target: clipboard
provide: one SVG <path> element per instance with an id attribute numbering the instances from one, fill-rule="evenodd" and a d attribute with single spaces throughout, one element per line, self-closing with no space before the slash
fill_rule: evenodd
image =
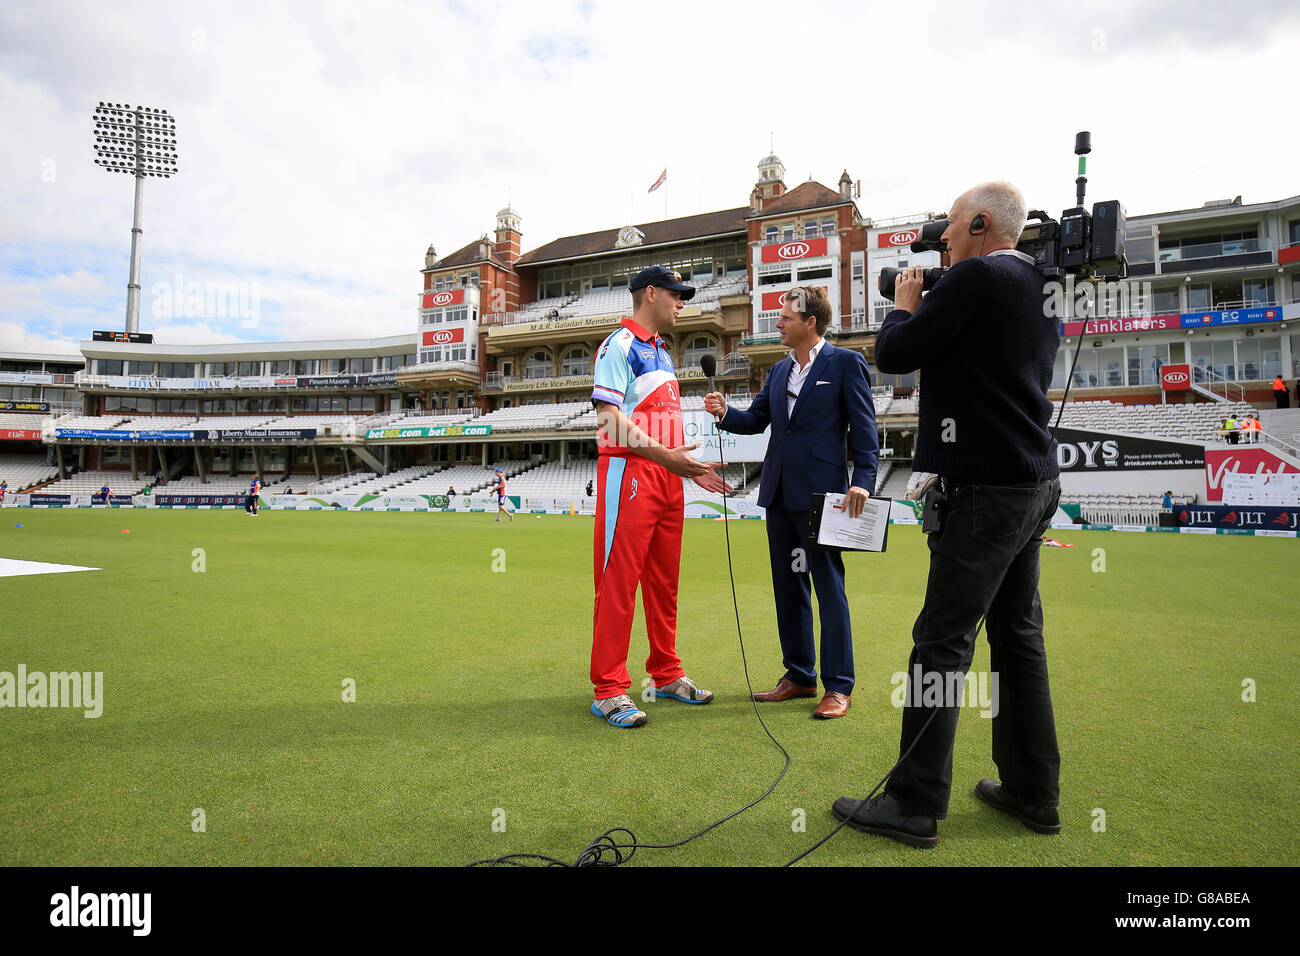
<path id="1" fill-rule="evenodd" d="M 813 494 L 811 501 L 807 547 L 812 550 L 831 551 L 862 551 L 884 553 L 887 548 L 890 506 L 893 499 L 872 497 L 868 499 L 862 516 L 856 519 L 839 512 L 832 505 L 831 516 L 834 520 L 826 521 L 826 494 Z M 842 499 L 842 494 L 832 494 L 832 500 Z M 859 538 L 860 544 L 852 543 Z"/>

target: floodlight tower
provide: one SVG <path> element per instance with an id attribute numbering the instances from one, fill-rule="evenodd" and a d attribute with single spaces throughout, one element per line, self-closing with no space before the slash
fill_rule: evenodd
<path id="1" fill-rule="evenodd" d="M 142 183 L 147 175 L 168 178 L 178 172 L 174 118 L 164 109 L 101 102 L 94 110 L 96 163 L 110 171 L 135 175 L 134 219 L 131 234 L 131 255 L 125 323 L 125 332 L 130 333 L 138 332 L 140 254 Z"/>

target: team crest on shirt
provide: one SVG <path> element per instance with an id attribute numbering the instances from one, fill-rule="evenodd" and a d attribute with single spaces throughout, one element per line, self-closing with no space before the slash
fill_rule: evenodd
<path id="1" fill-rule="evenodd" d="M 651 351 L 640 350 L 644 359 L 649 360 L 653 359 L 654 353 Z"/>

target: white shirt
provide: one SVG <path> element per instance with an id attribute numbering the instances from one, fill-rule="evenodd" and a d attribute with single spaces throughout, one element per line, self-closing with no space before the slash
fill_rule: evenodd
<path id="1" fill-rule="evenodd" d="M 790 354 L 792 364 L 786 387 L 787 399 L 787 419 L 792 412 L 799 394 L 807 378 L 809 372 L 826 340 L 822 338 L 810 351 L 807 365 L 800 368 L 795 352 L 792 350 Z"/>

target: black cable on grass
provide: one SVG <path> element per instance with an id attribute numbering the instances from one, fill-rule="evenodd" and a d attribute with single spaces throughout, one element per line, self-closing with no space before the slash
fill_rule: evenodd
<path id="1" fill-rule="evenodd" d="M 658 844 L 640 843 L 630 828 L 613 827 L 601 834 L 589 843 L 572 863 L 542 854 L 519 853 L 475 861 L 467 866 L 525 866 L 538 865 L 566 867 L 603 866 L 618 866 L 631 860 L 638 849 L 669 849 L 682 846 L 712 830 L 749 809 L 768 797 L 776 788 L 790 767 L 792 759 L 788 751 L 774 736 L 763 719 L 754 699 L 744 646 L 734 579 L 727 507 L 728 495 L 725 488 L 725 461 L 719 439 L 718 454 L 724 483 L 722 520 L 726 542 L 730 583 L 743 668 L 752 708 L 765 734 L 785 756 L 784 766 L 769 787 L 758 797 L 686 838 L 672 843 Z M 627 842 L 619 842 L 619 834 L 625 834 Z"/>

